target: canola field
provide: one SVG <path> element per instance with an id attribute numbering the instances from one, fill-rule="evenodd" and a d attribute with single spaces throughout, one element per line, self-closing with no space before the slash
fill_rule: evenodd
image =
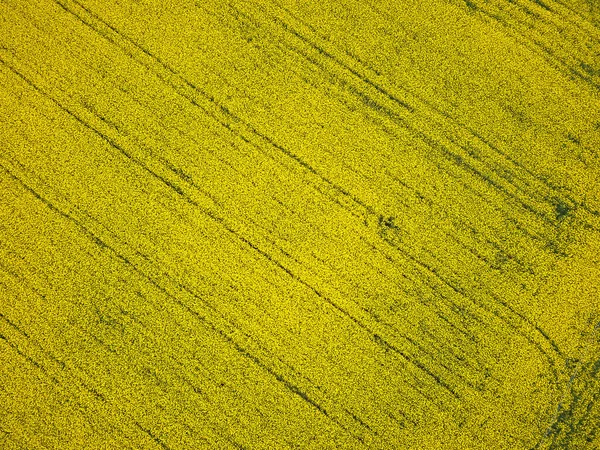
<path id="1" fill-rule="evenodd" d="M 600 449 L 600 3 L 594 0 L 5 0 L 0 3 L 0 450 L 392 449 L 409 450 Z"/>

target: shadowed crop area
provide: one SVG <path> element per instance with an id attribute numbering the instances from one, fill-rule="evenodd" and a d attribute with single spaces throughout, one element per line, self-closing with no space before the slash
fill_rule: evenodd
<path id="1" fill-rule="evenodd" d="M 600 3 L 594 0 L 1 0 L 0 5 L 0 450 L 240 449 L 591 450 L 600 449 Z"/>

